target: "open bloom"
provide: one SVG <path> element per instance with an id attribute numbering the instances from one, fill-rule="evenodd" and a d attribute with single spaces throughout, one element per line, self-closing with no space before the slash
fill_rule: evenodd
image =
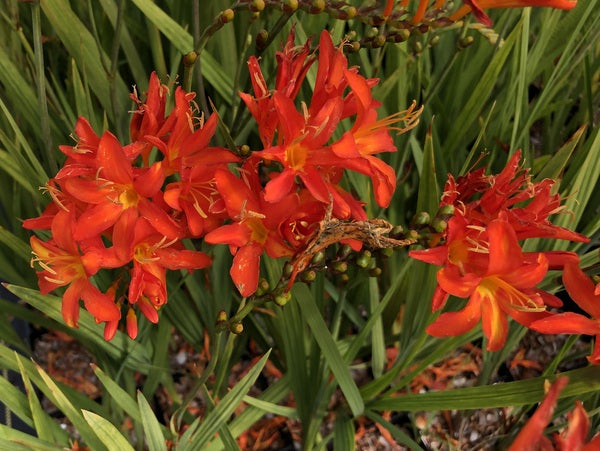
<path id="1" fill-rule="evenodd" d="M 493 351 L 501 349 L 506 339 L 508 331 L 507 314 L 523 325 L 528 325 L 533 321 L 551 315 L 545 311 L 545 304 L 561 305 L 560 301 L 552 295 L 535 288 L 548 272 L 548 261 L 543 253 L 523 253 L 517 241 L 516 235 L 504 216 L 491 222 L 483 234 L 478 239 L 466 226 L 459 236 L 449 244 L 447 257 L 450 262 L 438 271 L 437 278 L 439 286 L 443 293 L 469 299 L 465 307 L 460 311 L 443 313 L 427 329 L 428 333 L 435 336 L 453 336 L 465 333 L 474 327 L 481 318 L 483 331 L 488 340 L 487 349 Z M 411 257 L 423 260 L 423 254 L 413 250 Z"/>
<path id="2" fill-rule="evenodd" d="M 46 294 L 62 286 L 68 286 L 62 297 L 62 314 L 65 321 L 70 327 L 76 327 L 79 316 L 79 300 L 83 299 L 85 307 L 98 321 L 112 321 L 120 319 L 120 312 L 110 297 L 100 291 L 90 282 L 89 278 L 97 273 L 102 263 L 99 253 L 92 248 L 81 254 L 73 237 L 74 225 L 73 212 L 60 211 L 55 215 L 51 229 L 53 238 L 46 243 L 33 236 L 29 239 L 34 255 L 33 260 L 39 263 L 43 270 L 38 272 L 38 285 L 42 294 Z"/>
<path id="3" fill-rule="evenodd" d="M 555 448 L 549 438 L 544 435 L 544 430 L 552 418 L 559 394 L 568 383 L 568 377 L 558 377 L 552 384 L 536 411 L 521 430 L 511 445 L 509 451 L 557 450 L 562 451 L 593 451 L 600 448 L 600 433 L 587 442 L 590 425 L 589 418 L 581 402 L 577 400 L 574 409 L 567 414 L 568 426 L 559 434 L 555 434 L 554 438 Z"/>
<path id="4" fill-rule="evenodd" d="M 600 294 L 596 294 L 594 283 L 579 267 L 576 263 L 570 263 L 565 266 L 563 273 L 563 283 L 571 298 L 576 302 L 578 306 L 591 316 L 591 318 L 572 312 L 565 312 L 535 321 L 530 327 L 539 332 L 549 334 L 556 334 L 560 333 L 592 335 L 596 336 L 594 349 L 588 360 L 594 364 L 600 364 Z"/>
<path id="5" fill-rule="evenodd" d="M 234 176 L 230 171 L 219 169 L 215 172 L 215 179 L 217 187 L 225 203 L 229 215 L 235 222 L 220 227 L 208 233 L 204 239 L 209 243 L 229 244 L 234 257 L 230 273 L 231 277 L 242 296 L 249 296 L 257 290 L 260 266 L 260 257 L 264 251 L 273 258 L 292 255 L 293 251 L 284 241 L 280 234 L 278 229 L 284 218 L 290 215 L 295 209 L 294 195 L 288 196 L 278 203 L 267 203 L 260 194 L 260 186 L 256 180 L 243 180 Z"/>
<path id="6" fill-rule="evenodd" d="M 454 13 L 449 18 L 455 21 L 460 19 L 471 11 L 479 22 L 490 27 L 493 23 L 489 17 L 485 14 L 484 9 L 499 8 L 513 8 L 536 7 L 548 7 L 565 10 L 569 10 L 573 8 L 577 5 L 577 1 L 565 0 L 476 0 L 464 0 L 464 4 Z"/>

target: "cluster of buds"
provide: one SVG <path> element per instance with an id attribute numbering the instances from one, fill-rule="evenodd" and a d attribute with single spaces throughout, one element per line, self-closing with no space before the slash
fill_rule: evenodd
<path id="1" fill-rule="evenodd" d="M 59 146 L 67 158 L 62 168 L 45 186 L 53 199 L 41 216 L 24 221 L 24 228 L 50 231 L 51 239 L 30 238 L 35 260 L 39 265 L 38 280 L 42 294 L 64 286 L 62 313 L 67 325 L 77 326 L 80 298 L 97 322 L 105 322 L 105 339 L 113 338 L 125 309 L 127 331 L 132 338 L 137 334 L 137 311 L 151 322 L 158 322 L 158 311 L 167 301 L 166 270 L 196 270 L 211 265 L 210 256 L 184 245 L 200 239 L 209 244 L 227 244 L 234 256 L 230 274 L 242 297 L 252 296 L 259 288 L 260 257 L 265 252 L 272 258 L 292 257 L 292 270 L 278 296 L 286 297 L 297 274 L 309 282 L 305 264 L 328 245 L 347 240 L 358 250 L 363 239 L 368 244 L 381 244 L 390 226 L 368 221 L 361 201 L 339 185 L 345 169 L 358 172 L 371 178 L 376 202 L 384 208 L 389 204 L 397 182 L 394 170 L 375 155 L 396 150 L 389 130 L 404 131 L 416 126 L 420 110 L 413 105 L 406 111 L 378 120 L 378 103 L 370 93 L 379 80 L 361 77 L 356 68 L 350 68 L 340 46 L 336 49 L 327 31 L 320 35 L 318 58 L 310 49 L 310 42 L 297 46 L 292 32 L 282 50 L 277 53 L 278 69 L 274 89 L 268 89 L 257 58 L 251 57 L 248 63 L 254 94 L 239 93 L 257 123 L 262 148 L 241 152 L 211 145 L 218 121 L 217 115 L 198 116 L 194 96 L 179 87 L 175 90 L 174 109 L 166 113 L 169 90 L 152 73 L 146 98 L 142 101 L 135 91 L 131 96 L 136 105 L 130 125 L 130 143 L 122 144 L 109 130 L 98 136 L 84 117 L 75 126 L 76 146 Z M 318 67 L 311 103 L 294 103 L 309 68 L 316 63 Z M 103 293 L 94 280 L 99 271 L 119 269 L 116 281 Z M 342 120 L 350 119 L 352 126 L 336 140 L 332 138 Z M 331 234 L 333 223 L 339 231 Z"/>
<path id="2" fill-rule="evenodd" d="M 594 286 L 578 267 L 579 259 L 576 253 L 563 251 L 524 252 L 519 242 L 528 238 L 545 238 L 589 242 L 588 237 L 551 223 L 549 217 L 563 210 L 560 194 L 552 194 L 555 182 L 549 178 L 533 184 L 528 170 L 520 166 L 521 151 L 513 154 L 504 170 L 496 175 L 485 175 L 484 168 L 478 169 L 456 179 L 449 175 L 441 202 L 441 209 L 452 213 L 441 236 L 442 243 L 426 250 L 412 250 L 408 255 L 418 260 L 442 266 L 437 275 L 438 284 L 432 302 L 432 310 L 437 311 L 444 307 L 450 295 L 470 299 L 461 311 L 442 313 L 426 330 L 433 336 L 455 336 L 470 331 L 481 319 L 484 335 L 488 338 L 487 350 L 495 351 L 503 348 L 508 332 L 507 315 L 524 326 L 547 333 L 571 333 L 585 323 L 584 333 L 599 334 L 598 322 L 582 317 L 576 325 L 567 321 L 574 313 L 556 314 L 548 309 L 561 307 L 563 302 L 555 296 L 536 287 L 550 270 L 562 270 L 565 285 L 575 300 L 582 299 L 583 307 L 598 319 L 598 298 L 593 306 Z M 591 360 L 598 363 L 600 355 L 597 349 Z"/>

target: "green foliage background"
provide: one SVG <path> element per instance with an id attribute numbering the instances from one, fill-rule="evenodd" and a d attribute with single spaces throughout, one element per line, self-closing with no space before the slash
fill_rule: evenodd
<path id="1" fill-rule="evenodd" d="M 131 88 L 144 93 L 150 72 L 156 70 L 163 81 L 179 82 L 183 76 L 182 55 L 192 50 L 202 31 L 231 1 L 119 0 L 42 0 L 30 2 L 6 0 L 0 19 L 0 277 L 23 302 L 16 304 L 0 298 L 0 367 L 21 373 L 28 392 L 23 394 L 0 376 L 0 399 L 13 414 L 37 430 L 35 438 L 0 424 L 0 448 L 64 449 L 71 438 L 43 411 L 33 385 L 52 401 L 76 427 L 82 441 L 93 449 L 166 449 L 165 438 L 181 449 L 237 449 L 235 439 L 268 412 L 301 421 L 304 449 L 323 449 L 333 441 L 334 449 L 354 449 L 355 419 L 363 415 L 385 427 L 400 444 L 419 449 L 416 431 L 400 428 L 382 419 L 382 412 L 521 406 L 526 408 L 543 397 L 543 378 L 488 386 L 499 366 L 525 333 L 515 323 L 505 350 L 495 354 L 485 353 L 479 386 L 467 389 L 397 396 L 422 369 L 443 359 L 459 346 L 482 337 L 478 329 L 464 336 L 442 340 L 427 336 L 424 329 L 432 319 L 429 302 L 435 283 L 435 269 L 408 259 L 404 250 L 386 260 L 378 280 L 361 271 L 345 287 L 320 275 L 311 286 L 295 285 L 291 302 L 283 308 L 273 307 L 274 317 L 255 311 L 244 320 L 245 332 L 239 336 L 216 330 L 215 320 L 221 308 L 233 316 L 240 302 L 227 275 L 231 258 L 226 247 L 215 247 L 213 267 L 190 276 L 173 274 L 169 300 L 157 327 L 143 321 L 135 343 L 120 331 L 112 342 L 104 342 L 101 329 L 83 310 L 79 329 L 68 329 L 62 322 L 59 297 L 39 295 L 30 261 L 29 237 L 20 220 L 38 215 L 48 200 L 39 190 L 62 163 L 58 144 L 68 144 L 77 116 L 86 116 L 98 134 L 109 128 L 122 140 L 127 140 Z M 364 49 L 348 57 L 368 77 L 381 78 L 373 96 L 382 101 L 382 117 L 406 108 L 414 100 L 426 106 L 417 129 L 396 138 L 398 152 L 384 157 L 397 171 L 400 182 L 390 208 L 381 211 L 373 201 L 367 203 L 368 216 L 385 218 L 395 224 L 406 224 L 417 211 L 435 212 L 447 173 L 462 174 L 485 152 L 484 161 L 497 170 L 505 164 L 509 150 L 521 148 L 536 177 L 557 177 L 572 214 L 559 216 L 555 222 L 593 237 L 590 244 L 531 242 L 531 248 L 577 250 L 585 267 L 598 262 L 599 211 L 600 137 L 597 124 L 600 116 L 600 1 L 582 0 L 569 13 L 547 9 L 493 11 L 494 27 L 489 30 L 469 21 L 374 50 Z M 249 87 L 246 58 L 256 52 L 255 38 L 261 29 L 272 31 L 273 43 L 261 55 L 264 73 L 274 75 L 275 51 L 295 23 L 298 43 L 328 27 L 337 42 L 351 29 L 359 36 L 371 32 L 362 22 L 334 20 L 326 14 L 285 13 L 270 5 L 257 19 L 244 10 L 208 40 L 194 71 L 192 90 L 203 90 L 213 102 L 236 144 L 257 145 L 256 132 L 236 93 Z M 33 325 L 63 331 L 81 342 L 97 360 L 95 371 L 105 389 L 101 400 L 93 400 L 53 380 L 30 360 L 31 346 L 18 337 L 10 322 L 16 316 Z M 173 327 L 198 351 L 209 336 L 213 359 L 195 383 L 207 405 L 207 414 L 196 419 L 182 409 L 173 412 L 170 424 L 159 421 L 152 409 L 154 392 L 162 385 L 177 405 L 186 406 L 174 387 L 169 357 Z M 599 406 L 600 368 L 590 367 L 569 372 L 570 381 L 557 412 L 571 409 L 575 395 L 596 415 Z M 250 339 L 265 354 L 235 386 L 227 387 L 232 365 L 246 356 Z M 285 375 L 256 398 L 248 395 L 267 359 Z M 341 392 L 333 432 L 323 436 L 322 429 L 334 393 Z M 371 199 L 370 184 L 361 176 L 349 176 L 345 182 L 363 199 Z M 559 363 L 579 356 L 569 351 L 571 339 L 543 375 L 551 379 Z M 266 259 L 262 272 L 272 283 L 278 279 L 282 263 Z M 373 377 L 359 385 L 352 376 L 356 370 L 368 370 Z M 126 416 L 134 422 L 133 436 L 125 436 L 121 426 Z M 398 357 L 387 366 L 386 347 L 397 345 Z M 558 290 L 560 281 L 549 277 L 544 289 Z M 292 393 L 296 408 L 278 405 Z M 238 416 L 231 415 L 242 402 L 249 406 Z M 599 425 L 598 415 L 591 417 L 594 431 Z M 193 14 L 201 2 L 202 14 Z M 227 136 L 217 137 L 225 145 Z"/>

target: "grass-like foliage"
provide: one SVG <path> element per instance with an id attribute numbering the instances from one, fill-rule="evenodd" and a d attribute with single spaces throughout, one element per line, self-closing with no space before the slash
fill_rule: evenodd
<path id="1" fill-rule="evenodd" d="M 599 285 L 600 189 L 600 0 L 499 1 L 285 0 L 32 0 L 5 0 L 0 17 L 0 275 L 5 287 L 0 300 L 0 395 L 10 421 L 0 426 L 0 449 L 184 450 L 209 449 L 364 449 L 373 437 L 412 449 L 522 448 L 541 444 L 559 449 L 597 449 L 600 405 L 600 290 Z M 39 341 L 49 337 L 90 357 L 96 389 L 92 397 L 72 379 L 73 370 L 39 362 Z M 486 440 L 469 419 L 490 410 L 504 417 Z M 18 334 L 17 320 L 28 326 L 30 335 Z M 527 350 L 532 342 L 545 343 L 536 351 Z"/>

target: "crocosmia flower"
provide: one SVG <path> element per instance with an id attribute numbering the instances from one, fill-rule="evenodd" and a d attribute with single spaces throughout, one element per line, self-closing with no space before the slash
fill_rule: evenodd
<path id="1" fill-rule="evenodd" d="M 548 216 L 562 211 L 560 195 L 549 193 L 554 182 L 547 180 L 532 184 L 528 170 L 520 169 L 520 152 L 515 152 L 504 169 L 497 175 L 485 175 L 483 168 L 476 170 L 456 179 L 450 175 L 442 197 L 441 206 L 452 206 L 454 212 L 443 235 L 444 242 L 434 248 L 422 250 L 412 250 L 409 254 L 412 258 L 443 267 L 437 273 L 437 285 L 432 301 L 432 310 L 436 311 L 444 307 L 450 295 L 470 299 L 461 311 L 443 313 L 426 331 L 435 336 L 459 335 L 473 328 L 481 318 L 484 335 L 488 338 L 488 350 L 499 350 L 504 345 L 508 329 L 507 316 L 528 327 L 534 322 L 552 316 L 546 307 L 561 307 L 561 301 L 551 294 L 536 288 L 549 270 L 560 269 L 579 260 L 575 253 L 563 251 L 523 252 L 519 240 L 533 237 L 563 239 L 585 242 L 588 238 L 580 234 L 552 224 Z"/>
<path id="2" fill-rule="evenodd" d="M 596 294 L 594 283 L 579 267 L 576 263 L 570 263 L 565 266 L 563 273 L 563 281 L 565 288 L 575 303 L 584 311 L 589 314 L 591 318 L 581 314 L 572 312 L 565 312 L 535 321 L 530 327 L 539 332 L 549 334 L 559 334 L 563 333 L 591 335 L 595 336 L 595 345 L 592 353 L 587 359 L 594 364 L 600 364 L 600 294 Z"/>

